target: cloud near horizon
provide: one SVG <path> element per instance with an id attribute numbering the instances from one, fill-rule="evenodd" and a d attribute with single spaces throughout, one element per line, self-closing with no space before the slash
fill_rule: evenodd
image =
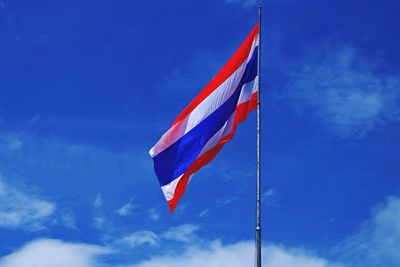
<path id="1" fill-rule="evenodd" d="M 88 244 L 70 243 L 54 239 L 43 239 L 30 242 L 17 251 L 0 259 L 0 267 L 60 267 L 84 267 L 101 266 L 97 258 L 98 256 L 107 254 L 111 252 L 110 249 L 100 246 Z"/>
<path id="2" fill-rule="evenodd" d="M 400 266 L 400 259 L 397 249 L 400 242 L 400 228 L 398 222 L 400 218 L 400 197 L 389 197 L 386 201 L 373 209 L 370 219 L 365 221 L 356 232 L 332 249 L 335 255 L 332 259 L 318 254 L 318 250 L 314 251 L 307 249 L 289 248 L 282 245 L 272 244 L 265 245 L 263 249 L 263 258 L 265 266 L 270 267 L 379 267 L 383 262 L 386 267 Z M 113 253 L 118 254 L 118 248 L 113 247 L 80 243 L 74 243 L 51 239 L 43 239 L 30 242 L 18 250 L 0 259 L 0 267 L 34 267 L 39 266 L 43 267 L 52 266 L 62 267 L 66 266 L 83 267 L 105 267 L 112 266 L 101 261 L 101 256 Z M 178 238 L 177 241 L 187 245 L 182 253 L 177 251 L 164 251 L 161 246 L 157 246 L 157 250 L 151 258 L 135 263 L 127 263 L 122 266 L 131 267 L 198 267 L 206 265 L 210 267 L 225 266 L 235 267 L 253 265 L 254 241 L 242 241 L 230 244 L 222 244 L 219 240 L 209 241 L 203 240 L 199 243 L 193 242 L 188 243 L 186 239 L 182 240 Z M 168 235 L 162 234 L 158 235 L 149 231 L 140 231 L 132 234 L 130 240 L 124 241 L 132 241 L 131 249 L 144 244 L 153 246 L 160 245 L 163 238 L 167 243 L 171 233 L 176 233 L 178 228 L 174 227 L 167 231 Z M 193 236 L 193 232 L 199 230 L 193 225 L 183 225 L 180 227 L 190 233 L 186 238 Z M 29 261 L 25 260 L 29 257 Z"/>

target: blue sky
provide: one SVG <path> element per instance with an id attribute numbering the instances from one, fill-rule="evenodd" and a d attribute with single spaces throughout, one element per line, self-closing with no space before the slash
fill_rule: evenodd
<path id="1" fill-rule="evenodd" d="M 216 73 L 235 51 L 257 21 L 257 2 L 252 0 L 176 1 L 52 1 L 0 0 L 0 267 L 68 266 L 83 267 L 154 267 L 243 266 L 252 264 L 254 252 L 255 134 L 255 112 L 239 127 L 234 139 L 228 143 L 214 161 L 195 175 L 175 213 L 170 215 L 156 178 L 148 151 L 157 141 L 184 107 Z M 399 173 L 400 129 L 400 42 L 396 28 L 400 22 L 398 1 L 312 0 L 269 0 L 264 3 L 263 25 L 262 84 L 263 119 L 262 168 L 264 267 L 306 267 L 400 266 L 400 258 L 396 248 L 400 247 L 400 190 Z"/>

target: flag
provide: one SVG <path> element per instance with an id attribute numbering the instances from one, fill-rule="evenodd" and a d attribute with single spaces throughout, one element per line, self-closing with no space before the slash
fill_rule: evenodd
<path id="1" fill-rule="evenodd" d="M 170 207 L 171 214 L 181 198 L 192 175 L 212 160 L 225 144 L 233 137 L 238 124 L 246 119 L 250 111 L 256 109 L 258 101 L 258 57 L 259 35 L 259 25 L 257 24 L 235 53 L 220 71 L 177 117 L 169 129 L 149 152 L 154 162 L 154 168 L 163 193 Z"/>

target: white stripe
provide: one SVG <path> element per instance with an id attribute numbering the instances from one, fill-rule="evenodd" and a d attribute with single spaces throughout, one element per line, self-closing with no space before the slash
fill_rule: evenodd
<path id="1" fill-rule="evenodd" d="M 152 157 L 154 157 L 174 143 L 185 134 L 191 130 L 207 117 L 220 107 L 232 95 L 241 79 L 245 70 L 246 65 L 250 59 L 258 42 L 258 34 L 253 43 L 248 58 L 244 61 L 238 69 L 204 100 L 187 116 L 181 121 L 172 127 L 165 133 L 154 147 L 149 152 Z"/>
<path id="2" fill-rule="evenodd" d="M 203 148 L 199 155 L 199 157 L 214 147 L 224 138 L 231 132 L 234 119 L 236 112 L 234 112 L 229 118 L 226 122 L 221 128 L 206 144 Z M 242 90 L 237 106 L 241 104 L 250 100 L 253 92 L 257 91 L 258 85 L 258 81 L 257 76 L 254 81 L 247 83 L 243 86 Z"/>
<path id="3" fill-rule="evenodd" d="M 239 97 L 238 104 L 236 105 L 239 105 L 250 100 L 252 94 L 258 90 L 258 76 L 256 76 L 254 80 L 243 85 L 240 96 Z"/>
<path id="4" fill-rule="evenodd" d="M 247 58 L 236 71 L 205 99 L 187 116 L 188 118 L 185 131 L 183 135 L 190 131 L 202 121 L 215 111 L 224 103 L 231 97 L 238 85 L 244 73 L 247 64 L 250 60 L 259 41 L 258 34 L 254 40 L 253 39 L 252 47 Z"/>
<path id="5" fill-rule="evenodd" d="M 231 76 L 221 84 L 219 88 L 218 88 L 198 105 L 188 116 L 188 121 L 184 135 L 188 132 L 211 114 L 213 113 L 229 99 L 235 91 L 238 85 L 241 80 L 244 73 L 247 62 L 244 62 Z"/>
<path id="6" fill-rule="evenodd" d="M 243 75 L 247 62 L 248 61 L 244 61 L 240 67 L 202 102 L 190 113 L 181 121 L 172 127 L 165 133 L 154 147 L 150 151 L 150 155 L 153 157 L 161 152 L 174 143 L 185 134 L 191 130 L 196 126 L 203 120 L 215 111 L 219 107 L 232 95 L 234 91 L 241 79 Z"/>
<path id="7" fill-rule="evenodd" d="M 250 50 L 250 51 L 254 51 L 255 47 L 259 45 L 259 34 L 257 34 L 252 44 L 252 46 Z"/>
<path id="8" fill-rule="evenodd" d="M 225 123 L 221 128 L 206 144 L 203 148 L 198 157 L 199 157 L 214 147 L 224 138 L 231 132 L 233 123 L 234 121 L 236 112 L 234 112 Z M 258 81 L 257 76 L 254 81 L 247 83 L 243 86 L 241 94 L 239 98 L 242 101 L 239 101 L 238 105 L 245 102 L 249 101 L 253 92 L 257 91 L 258 87 Z M 164 195 L 167 201 L 171 200 L 174 196 L 175 191 L 178 183 L 183 175 L 182 175 L 177 178 L 168 184 L 161 187 Z"/>
<path id="9" fill-rule="evenodd" d="M 162 190 L 165 197 L 167 201 L 171 200 L 174 196 L 175 190 L 179 181 L 180 181 L 183 175 L 180 176 L 168 184 L 161 187 Z"/>

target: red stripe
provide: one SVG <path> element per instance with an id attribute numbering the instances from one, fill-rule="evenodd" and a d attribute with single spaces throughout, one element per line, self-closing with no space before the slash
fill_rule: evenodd
<path id="1" fill-rule="evenodd" d="M 199 170 L 204 166 L 214 159 L 214 158 L 226 143 L 233 138 L 237 127 L 240 123 L 247 119 L 249 112 L 257 108 L 258 93 L 256 92 L 252 94 L 252 95 L 250 100 L 239 105 L 237 107 L 232 128 L 230 133 L 220 140 L 218 144 L 195 160 L 194 162 L 181 178 L 177 185 L 174 193 L 174 197 L 168 201 L 170 208 L 170 213 L 172 213 L 182 196 L 185 190 L 191 175 Z"/>
<path id="2" fill-rule="evenodd" d="M 254 39 L 258 33 L 259 27 L 258 22 L 246 39 L 235 53 L 225 65 L 217 74 L 206 86 L 181 113 L 175 120 L 172 125 L 172 126 L 179 122 L 195 109 L 202 101 L 206 98 L 228 78 L 232 75 L 234 71 L 238 69 L 239 67 L 249 55 L 252 45 Z"/>

